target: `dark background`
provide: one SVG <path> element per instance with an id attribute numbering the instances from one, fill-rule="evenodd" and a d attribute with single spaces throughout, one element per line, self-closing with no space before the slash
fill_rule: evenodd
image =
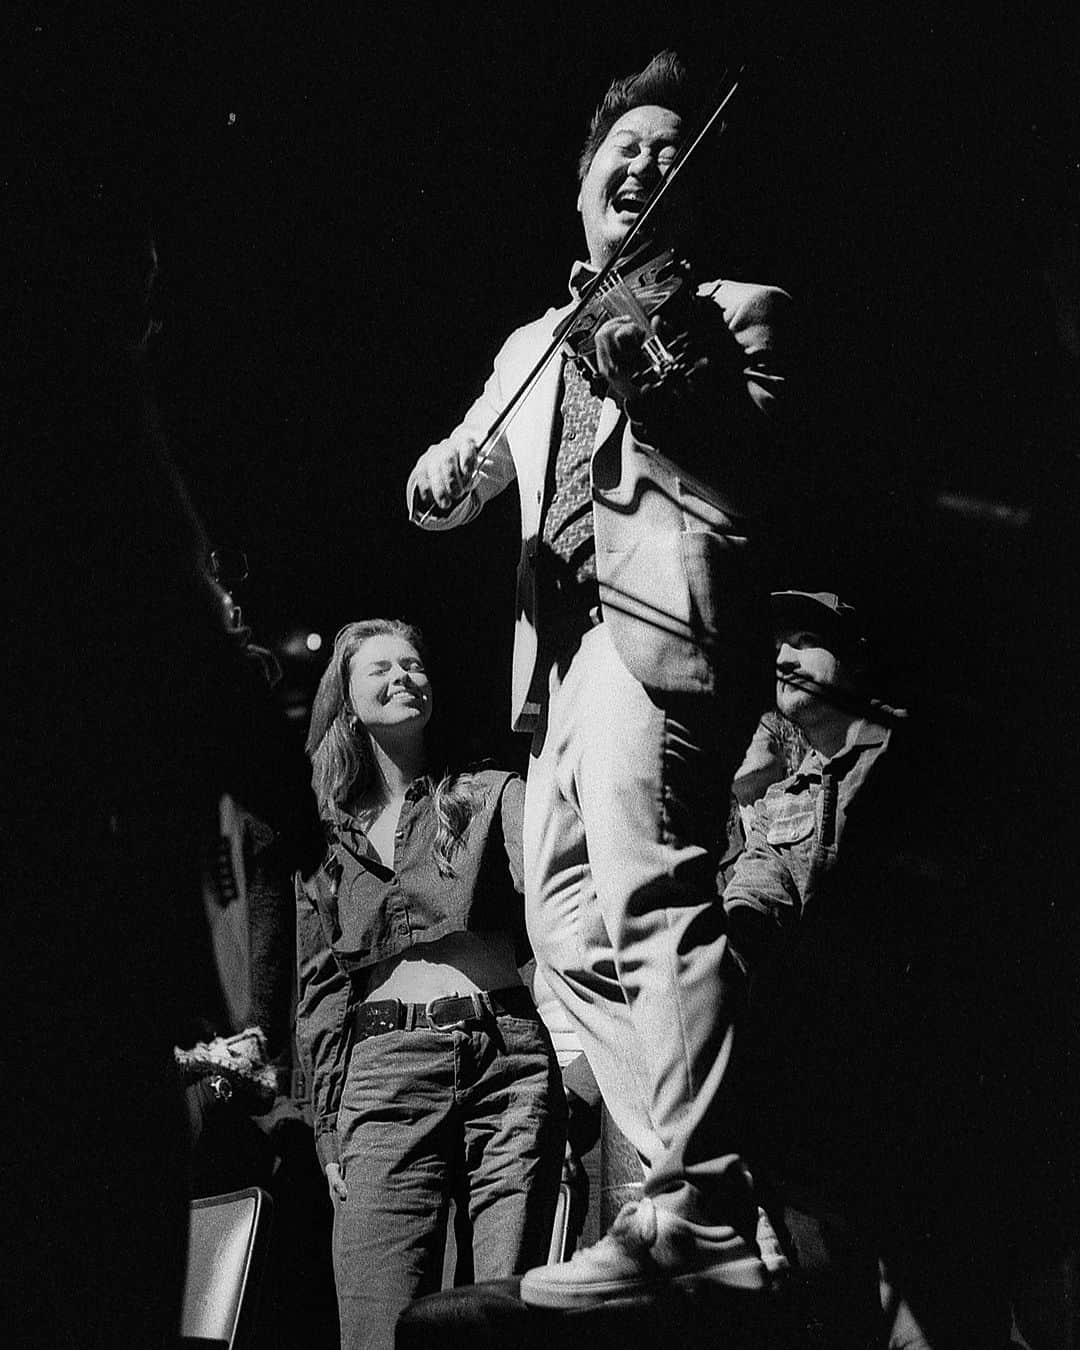
<path id="1" fill-rule="evenodd" d="M 1071 6 L 994 7 L 802 6 L 653 6 L 654 16 L 625 5 L 266 5 L 237 0 L 119 16 L 97 8 L 63 21 L 46 5 L 21 6 L 6 23 L 4 69 L 13 144 L 32 159 L 60 145 L 73 193 L 134 190 L 150 207 L 162 266 L 155 308 L 165 324 L 150 357 L 167 437 L 213 543 L 246 549 L 251 575 L 237 595 L 259 639 L 279 644 L 314 629 L 328 640 L 344 621 L 380 613 L 407 615 L 425 629 L 469 751 L 520 760 L 526 745 L 506 729 L 518 512 L 511 492 L 465 532 L 427 537 L 405 523 L 403 483 L 419 451 L 446 433 L 477 391 L 506 332 L 564 297 L 568 263 L 581 252 L 574 164 L 586 121 L 612 75 L 639 68 L 658 48 L 676 46 L 706 79 L 743 60 L 750 72 L 719 159 L 704 163 L 723 272 L 789 288 L 806 314 L 806 424 L 796 448 L 801 474 L 774 486 L 795 527 L 776 539 L 777 585 L 841 590 L 867 613 L 896 696 L 993 716 L 1016 699 L 1072 697 L 1044 674 L 1066 660 L 1077 445 L 1077 359 L 1061 323 L 1076 320 L 1080 142 L 1076 26 Z M 322 663 L 316 659 L 289 678 L 309 687 Z"/>

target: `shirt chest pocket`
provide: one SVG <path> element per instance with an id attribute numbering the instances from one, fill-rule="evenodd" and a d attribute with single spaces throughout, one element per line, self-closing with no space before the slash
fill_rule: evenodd
<path id="1" fill-rule="evenodd" d="M 809 839 L 813 834 L 815 827 L 815 814 L 811 805 L 796 812 L 786 814 L 770 823 L 766 837 L 769 844 L 775 846 L 791 846 Z"/>
<path id="2" fill-rule="evenodd" d="M 387 869 L 377 872 L 373 868 L 369 870 L 361 866 L 355 866 L 346 870 L 340 890 L 342 908 L 355 920 L 369 921 L 381 908 L 386 906 L 392 892 L 400 889 L 394 886 L 395 874 Z"/>

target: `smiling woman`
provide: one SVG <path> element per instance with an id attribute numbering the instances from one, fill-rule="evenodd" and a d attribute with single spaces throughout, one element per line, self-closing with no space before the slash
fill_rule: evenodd
<path id="1" fill-rule="evenodd" d="M 430 685 L 423 661 L 410 634 L 406 630 L 374 633 L 358 646 L 350 662 L 349 693 L 356 718 L 372 732 L 374 728 L 402 728 L 413 734 L 425 728 L 431 714 Z"/>
<path id="2" fill-rule="evenodd" d="M 397 1316 L 410 1300 L 439 1286 L 450 1197 L 470 1219 L 472 1271 L 479 1280 L 517 1274 L 546 1256 L 564 1148 L 565 1102 L 551 1040 L 517 971 L 527 954 L 521 895 L 523 783 L 515 774 L 493 770 L 448 774 L 437 781 L 428 774 L 425 736 L 434 705 L 421 635 L 407 623 L 377 619 L 348 624 L 340 632 L 314 702 L 307 747 L 329 845 L 322 865 L 307 881 L 297 878 L 299 989 L 297 1032 L 312 1082 L 317 1144 L 334 1207 L 334 1259 L 343 1346 L 391 1350 Z"/>

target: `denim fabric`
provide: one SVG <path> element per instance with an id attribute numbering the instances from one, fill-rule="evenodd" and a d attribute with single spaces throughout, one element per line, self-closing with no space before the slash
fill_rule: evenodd
<path id="1" fill-rule="evenodd" d="M 753 1240 L 756 1212 L 748 1173 L 742 1161 L 730 1073 L 740 976 L 729 954 L 721 906 L 715 893 L 716 838 L 729 776 L 753 727 L 756 711 L 704 697 L 656 697 L 633 678 L 615 650 L 605 623 L 585 634 L 563 677 L 553 670 L 545 731 L 535 745 L 527 783 L 525 820 L 526 914 L 539 969 L 575 1025 L 609 1111 L 646 1163 L 645 1193 L 701 1242 L 735 1248 Z"/>
<path id="2" fill-rule="evenodd" d="M 422 779 L 413 784 L 397 827 L 393 870 L 382 865 L 354 820 L 338 809 L 330 812 L 332 843 L 322 864 L 310 879 L 296 878 L 296 932 L 298 987 L 296 1034 L 301 1057 L 311 1082 L 317 1148 L 323 1164 L 338 1157 L 337 1112 L 347 1067 L 347 1018 L 357 997 L 349 978 L 373 963 L 456 932 L 503 932 L 514 936 L 519 962 L 528 956 L 523 922 L 521 836 L 524 786 L 516 774 L 484 769 L 473 776 L 484 797 L 453 857 L 454 876 L 441 877 L 432 854 L 436 825 L 432 800 Z"/>
<path id="3" fill-rule="evenodd" d="M 523 891 L 520 837 L 524 789 L 516 774 L 484 769 L 472 775 L 478 800 L 461 845 L 453 852 L 451 876 L 440 873 L 433 853 L 438 824 L 427 780 L 419 779 L 409 787 L 395 833 L 393 867 L 386 866 L 375 854 L 358 822 L 343 809 L 330 805 L 323 820 L 329 836 L 328 852 L 317 872 L 299 886 L 319 914 L 335 957 L 346 974 L 398 955 L 419 942 L 431 942 L 455 932 L 508 931 L 516 940 L 521 961 L 528 959 L 516 893 Z"/>
<path id="4" fill-rule="evenodd" d="M 349 1199 L 335 1203 L 333 1247 L 343 1350 L 392 1350 L 397 1316 L 413 1298 L 438 1290 L 444 1255 L 448 1202 L 453 1195 L 467 1211 L 472 1231 L 472 1263 L 476 1280 L 509 1277 L 545 1260 L 550 1238 L 565 1142 L 565 1099 L 550 1039 L 540 1020 L 502 1016 L 480 1029 L 442 1033 L 429 1030 L 390 1032 L 361 1041 L 352 1050 L 338 1121 L 342 1168 Z"/>
<path id="5" fill-rule="evenodd" d="M 737 947 L 745 964 L 754 965 L 763 958 L 765 949 L 778 934 L 799 921 L 834 868 L 851 805 L 891 741 L 891 729 L 862 718 L 852 725 L 845 746 L 828 760 L 811 749 L 794 775 L 770 786 L 754 806 L 744 851 L 735 863 L 724 893 L 724 903 Z"/>

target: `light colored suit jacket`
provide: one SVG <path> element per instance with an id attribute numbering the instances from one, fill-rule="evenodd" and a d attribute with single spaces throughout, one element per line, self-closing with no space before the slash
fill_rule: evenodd
<path id="1" fill-rule="evenodd" d="M 750 618 L 747 606 L 765 603 L 749 584 L 747 515 L 755 506 L 749 482 L 771 476 L 757 460 L 762 455 L 759 428 L 785 391 L 782 338 L 790 297 L 776 288 L 723 280 L 698 286 L 698 298 L 717 304 L 732 340 L 731 357 L 743 373 L 724 416 L 691 444 L 650 446 L 611 398 L 604 401 L 591 460 L 597 572 L 602 611 L 618 653 L 634 677 L 653 690 L 684 693 L 716 691 L 726 657 Z M 411 518 L 431 530 L 454 528 L 473 519 L 488 500 L 517 480 L 522 532 L 512 686 L 512 722 L 516 730 L 532 730 L 545 694 L 549 662 L 543 646 L 545 617 L 537 611 L 539 542 L 558 407 L 562 361 L 555 359 L 483 460 L 467 495 L 447 513 L 433 513 L 421 522 L 413 472 L 405 489 Z M 500 350 L 483 391 L 460 425 L 482 439 L 535 364 L 572 306 L 555 309 L 512 333 Z"/>

